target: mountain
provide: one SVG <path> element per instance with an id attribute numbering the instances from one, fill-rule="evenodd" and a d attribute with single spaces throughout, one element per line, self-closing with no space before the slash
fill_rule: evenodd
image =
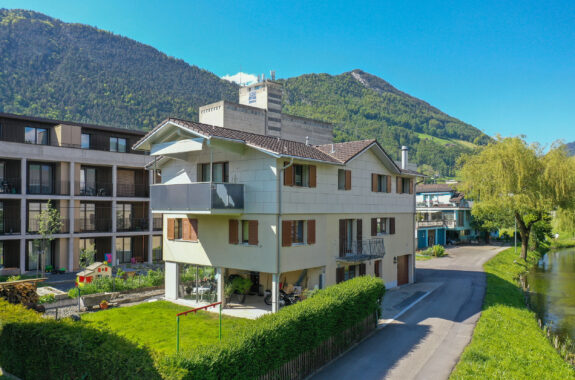
<path id="1" fill-rule="evenodd" d="M 223 99 L 238 102 L 238 86 L 202 69 L 166 55 L 151 47 L 123 37 L 85 25 L 66 23 L 33 11 L 0 9 L 0 112 L 4 112 L 130 128 L 149 129 L 168 116 L 196 120 L 199 106 Z M 377 138 L 394 158 L 399 158 L 399 147 L 404 144 L 410 147 L 411 161 L 432 166 L 443 175 L 454 175 L 454 165 L 460 154 L 471 152 L 477 145 L 486 143 L 490 138 L 477 129 L 444 113 L 425 102 L 400 91 L 382 79 L 358 69 L 341 75 L 312 74 L 281 80 L 284 85 L 284 112 L 295 115 L 315 118 L 333 123 L 336 142 L 364 138 Z"/>
<path id="2" fill-rule="evenodd" d="M 237 101 L 238 85 L 225 81 L 207 71 L 166 55 L 151 47 L 123 37 L 85 25 L 65 23 L 42 14 L 30 11 L 0 9 L 0 111 L 5 112 L 116 126 L 149 129 L 168 116 L 197 119 L 198 106 L 223 99 Z"/>

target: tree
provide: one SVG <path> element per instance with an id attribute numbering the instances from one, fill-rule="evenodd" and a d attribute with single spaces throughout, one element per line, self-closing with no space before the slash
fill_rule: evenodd
<path id="1" fill-rule="evenodd" d="M 59 211 L 53 207 L 51 201 L 48 201 L 46 209 L 42 210 L 41 213 L 37 216 L 38 226 L 38 233 L 42 236 L 39 242 L 41 247 L 40 251 L 41 257 L 38 264 L 41 265 L 42 273 L 44 272 L 45 264 L 45 257 L 46 249 L 49 243 L 55 239 L 53 235 L 61 231 L 63 224 L 61 220 Z"/>
<path id="2" fill-rule="evenodd" d="M 495 142 L 489 144 L 477 154 L 464 156 L 460 159 L 461 168 L 460 173 L 462 180 L 458 188 L 475 201 L 472 211 L 473 216 L 492 215 L 491 220 L 496 220 L 501 223 L 500 228 L 512 226 L 515 218 L 521 239 L 521 258 L 526 259 L 531 232 L 534 225 L 545 218 L 553 210 L 559 208 L 572 209 L 574 205 L 573 193 L 575 189 L 575 160 L 568 157 L 563 146 L 554 144 L 546 155 L 538 144 L 527 144 L 521 137 L 503 138 L 498 136 Z"/>
<path id="3" fill-rule="evenodd" d="M 427 178 L 425 178 L 425 183 L 434 183 L 437 177 L 438 179 L 440 172 L 436 170 L 432 167 L 433 166 L 426 164 L 424 164 L 419 166 L 417 170 L 421 173 L 427 176 Z"/>
<path id="4" fill-rule="evenodd" d="M 83 269 L 87 268 L 90 265 L 94 263 L 95 259 L 96 251 L 92 249 L 83 249 L 80 251 L 79 262 L 79 266 Z"/>

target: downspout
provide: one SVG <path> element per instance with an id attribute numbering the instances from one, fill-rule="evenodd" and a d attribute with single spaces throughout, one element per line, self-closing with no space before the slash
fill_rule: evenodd
<path id="1" fill-rule="evenodd" d="M 282 211 L 282 186 L 281 182 L 282 178 L 282 173 L 288 168 L 293 165 L 293 156 L 287 166 L 282 166 L 278 165 L 277 180 L 278 205 L 277 210 L 277 236 L 276 243 L 277 241 L 276 258 L 276 272 L 278 276 L 278 281 L 279 283 L 280 269 L 280 260 L 282 231 L 281 227 L 282 223 L 281 217 Z M 272 300 L 277 306 L 279 299 L 279 292 L 276 292 L 276 299 Z"/>

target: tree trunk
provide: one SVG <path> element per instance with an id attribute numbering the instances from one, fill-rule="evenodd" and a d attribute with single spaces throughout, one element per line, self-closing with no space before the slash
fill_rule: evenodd
<path id="1" fill-rule="evenodd" d="M 521 217 L 517 213 L 515 216 L 520 235 L 521 241 L 521 252 L 520 257 L 526 262 L 529 242 L 530 232 L 530 227 L 532 226 L 527 226 Z"/>

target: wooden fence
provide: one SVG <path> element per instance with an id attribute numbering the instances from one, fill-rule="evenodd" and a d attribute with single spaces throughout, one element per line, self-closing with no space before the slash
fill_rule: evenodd
<path id="1" fill-rule="evenodd" d="M 333 336 L 321 343 L 313 349 L 303 353 L 292 359 L 281 366 L 271 370 L 263 376 L 260 376 L 260 380 L 285 379 L 303 379 L 334 359 L 354 344 L 360 341 L 372 332 L 377 327 L 377 317 L 375 314 L 366 318 L 337 336 Z"/>

